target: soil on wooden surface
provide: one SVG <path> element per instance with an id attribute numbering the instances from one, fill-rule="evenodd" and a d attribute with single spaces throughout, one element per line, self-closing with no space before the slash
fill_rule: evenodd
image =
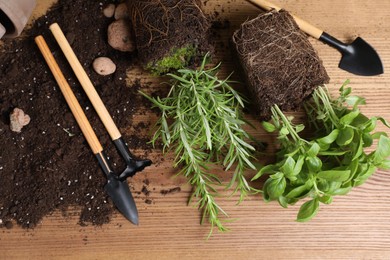
<path id="1" fill-rule="evenodd" d="M 98 225 L 108 222 L 114 210 L 114 206 L 103 189 L 106 179 L 82 134 L 62 95 L 58 86 L 34 42 L 34 36 L 43 35 L 52 51 L 59 65 L 87 115 L 115 170 L 119 172 L 124 165 L 109 137 L 48 28 L 50 24 L 57 22 L 61 27 L 91 79 L 117 125 L 121 129 L 131 126 L 135 129 L 134 135 L 123 135 L 130 148 L 138 157 L 146 158 L 150 147 L 146 145 L 148 131 L 142 137 L 142 132 L 150 127 L 150 122 L 143 122 L 137 125 L 133 124 L 133 115 L 145 113 L 150 110 L 147 103 L 137 92 L 139 84 L 126 88 L 126 70 L 134 61 L 134 57 L 130 54 L 113 50 L 107 43 L 107 27 L 114 20 L 103 17 L 102 8 L 111 1 L 60 0 L 46 15 L 36 20 L 30 29 L 26 30 L 22 38 L 5 41 L 0 53 L 0 178 L 1 182 L 0 193 L 0 225 L 11 229 L 13 221 L 25 228 L 31 228 L 40 223 L 43 217 L 57 209 L 62 209 L 65 215 L 69 206 L 79 206 L 81 211 L 80 224 L 92 223 Z M 110 57 L 116 64 L 118 70 L 110 76 L 98 76 L 92 69 L 92 61 L 99 56 Z M 31 117 L 31 122 L 18 133 L 10 131 L 9 113 L 15 108 L 20 108 Z"/>
<path id="2" fill-rule="evenodd" d="M 244 22 L 239 29 L 233 34 L 233 41 L 236 47 L 237 53 L 243 68 L 249 90 L 252 94 L 253 105 L 261 119 L 270 119 L 270 108 L 276 103 L 283 110 L 290 110 L 295 109 L 301 105 L 303 100 L 309 96 L 316 87 L 328 82 L 329 78 L 323 65 L 321 60 L 304 33 L 300 30 L 292 17 L 285 11 L 281 10 L 280 12 L 274 11 L 268 12 L 260 15 L 254 19 Z"/>

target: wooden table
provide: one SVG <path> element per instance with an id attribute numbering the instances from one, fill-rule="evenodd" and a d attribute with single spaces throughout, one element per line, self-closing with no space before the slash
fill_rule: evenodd
<path id="1" fill-rule="evenodd" d="M 145 204 L 141 197 L 136 201 L 139 206 L 140 223 L 138 227 L 131 224 L 118 214 L 113 218 L 112 222 L 101 227 L 88 226 L 83 228 L 77 224 L 77 210 L 74 217 L 63 218 L 59 212 L 55 212 L 43 220 L 42 224 L 33 230 L 24 230 L 16 227 L 10 230 L 0 230 L 0 259 L 18 258 L 23 259 L 120 259 L 201 259 L 294 259 L 298 258 L 313 259 L 390 259 L 390 179 L 389 172 L 379 171 L 366 183 L 346 196 L 336 198 L 331 205 L 324 206 L 316 218 L 308 223 L 298 223 L 294 221 L 298 208 L 293 206 L 288 209 L 283 209 L 276 203 L 264 203 L 259 195 L 251 197 L 238 206 L 234 205 L 238 197 L 220 200 L 220 205 L 237 221 L 226 224 L 232 231 L 225 233 L 215 232 L 209 240 L 205 240 L 209 230 L 209 225 L 199 225 L 200 216 L 196 208 L 187 205 L 190 188 L 182 178 L 173 178 L 175 170 L 171 168 L 172 162 L 168 160 L 162 164 L 147 169 L 142 176 L 135 177 L 132 182 L 138 192 L 142 187 L 142 181 L 146 175 L 150 182 L 152 204 Z M 371 1 L 355 0 L 342 1 L 334 0 L 274 0 L 278 4 L 327 31 L 341 40 L 348 41 L 359 35 L 375 47 L 380 54 L 385 68 L 385 74 L 374 77 L 359 77 L 338 69 L 339 53 L 327 46 L 314 40 L 310 40 L 322 59 L 331 78 L 329 88 L 334 95 L 344 80 L 350 79 L 355 94 L 366 96 L 367 104 L 363 110 L 368 116 L 381 115 L 390 121 L 390 0 L 375 0 Z M 225 30 L 221 40 L 226 42 L 237 26 L 248 18 L 253 17 L 260 11 L 243 0 L 208 0 L 206 7 L 209 13 L 217 11 L 221 19 L 227 18 L 231 23 L 231 27 Z M 54 0 L 38 0 L 35 16 L 41 15 Z M 181 186 L 182 192 L 162 196 L 159 191 L 171 187 Z M 226 73 L 232 69 L 231 57 L 219 57 L 223 62 Z M 388 131 L 381 125 L 379 130 Z M 145 73 L 137 77 L 148 77 Z"/>

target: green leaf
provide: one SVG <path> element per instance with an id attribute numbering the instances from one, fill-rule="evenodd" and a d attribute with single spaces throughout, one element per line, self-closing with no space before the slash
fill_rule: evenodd
<path id="1" fill-rule="evenodd" d="M 370 147 L 373 143 L 373 139 L 371 135 L 372 134 L 367 133 L 363 133 L 362 138 L 363 143 L 363 147 Z"/>
<path id="2" fill-rule="evenodd" d="M 284 164 L 283 164 L 281 168 L 284 174 L 288 176 L 289 175 L 293 175 L 294 173 L 295 161 L 292 157 L 288 156 L 286 160 Z"/>
<path id="3" fill-rule="evenodd" d="M 360 111 L 356 109 L 345 115 L 340 119 L 340 123 L 343 125 L 350 125 L 353 121 L 360 113 Z"/>
<path id="4" fill-rule="evenodd" d="M 389 122 L 387 122 L 384 118 L 380 117 L 377 117 L 377 119 L 381 121 L 386 127 L 390 128 L 390 126 Z"/>
<path id="5" fill-rule="evenodd" d="M 353 181 L 354 181 L 353 186 L 355 187 L 363 184 L 377 169 L 378 168 L 373 165 L 370 165 L 367 169 L 367 170 L 360 173 Z"/>
<path id="6" fill-rule="evenodd" d="M 285 197 L 289 199 L 296 198 L 302 197 L 301 196 L 309 191 L 310 191 L 311 187 L 307 187 L 309 186 L 305 184 L 300 186 L 299 186 L 291 190 Z"/>
<path id="7" fill-rule="evenodd" d="M 364 131 L 365 133 L 369 133 L 374 130 L 376 126 L 377 118 L 374 117 L 370 119 L 365 123 L 364 127 Z"/>
<path id="8" fill-rule="evenodd" d="M 323 203 L 326 204 L 330 204 L 333 200 L 333 198 L 332 197 L 328 195 L 323 195 L 325 196 L 318 197 L 318 200 Z"/>
<path id="9" fill-rule="evenodd" d="M 378 139 L 382 136 L 386 136 L 387 137 L 388 136 L 386 132 L 376 132 L 371 135 L 372 139 Z"/>
<path id="10" fill-rule="evenodd" d="M 346 154 L 348 151 L 331 150 L 330 150 L 328 151 L 320 151 L 318 155 L 323 156 L 340 156 Z"/>
<path id="11" fill-rule="evenodd" d="M 317 174 L 317 177 L 328 181 L 342 182 L 347 180 L 349 178 L 351 171 L 349 170 L 330 170 L 326 171 L 322 171 Z"/>
<path id="12" fill-rule="evenodd" d="M 288 129 L 286 127 L 282 127 L 280 131 L 281 134 L 284 135 L 288 135 L 289 133 Z"/>
<path id="13" fill-rule="evenodd" d="M 315 141 L 307 152 L 307 154 L 309 157 L 313 157 L 317 156 L 317 155 L 320 150 L 320 147 Z"/>
<path id="14" fill-rule="evenodd" d="M 306 160 L 306 164 L 309 170 L 309 171 L 314 173 L 319 171 L 322 167 L 322 162 L 320 158 L 316 157 L 308 157 L 304 160 Z"/>
<path id="15" fill-rule="evenodd" d="M 356 149 L 355 154 L 352 160 L 352 161 L 358 158 L 362 155 L 363 151 L 363 142 L 362 138 L 360 138 Z"/>
<path id="16" fill-rule="evenodd" d="M 298 158 L 294 167 L 293 174 L 294 176 L 299 174 L 301 172 L 303 164 L 304 164 L 304 159 L 305 157 L 301 155 Z"/>
<path id="17" fill-rule="evenodd" d="M 336 140 L 336 143 L 340 146 L 345 146 L 352 142 L 354 135 L 354 131 L 351 127 L 347 127 L 343 129 L 342 129 L 339 134 Z"/>
<path id="18" fill-rule="evenodd" d="M 268 174 L 274 173 L 276 166 L 272 164 L 268 164 L 270 165 L 267 165 L 261 168 L 258 172 L 251 180 L 252 181 L 256 180 L 262 176 L 263 175 L 267 173 Z"/>
<path id="19" fill-rule="evenodd" d="M 374 163 L 375 165 L 379 165 L 390 156 L 390 138 L 387 137 L 382 135 L 379 139 L 376 151 L 374 153 Z"/>
<path id="20" fill-rule="evenodd" d="M 311 219 L 318 213 L 319 207 L 319 200 L 317 199 L 313 199 L 306 202 L 301 206 L 297 217 L 297 221 L 300 222 L 305 222 Z"/>
<path id="21" fill-rule="evenodd" d="M 344 195 L 348 193 L 349 193 L 349 191 L 353 188 L 351 187 L 346 187 L 344 188 L 338 188 L 333 191 L 328 192 L 329 195 Z"/>
<path id="22" fill-rule="evenodd" d="M 377 167 L 384 170 L 389 170 L 390 168 L 390 160 L 385 160 Z"/>
<path id="23" fill-rule="evenodd" d="M 348 96 L 345 100 L 348 105 L 353 106 L 354 109 L 358 107 L 357 106 L 361 105 L 365 105 L 366 103 L 366 102 L 365 98 L 357 96 Z"/>
<path id="24" fill-rule="evenodd" d="M 283 178 L 275 179 L 271 179 L 267 187 L 267 192 L 271 200 L 277 199 L 279 197 L 283 194 L 286 187 L 286 180 L 283 176 Z"/>
<path id="25" fill-rule="evenodd" d="M 262 121 L 262 126 L 264 129 L 266 131 L 270 133 L 274 132 L 276 129 L 276 127 L 272 124 L 268 122 L 264 121 L 263 123 Z"/>
<path id="26" fill-rule="evenodd" d="M 284 208 L 287 208 L 288 206 L 288 202 L 286 198 L 282 196 L 281 195 L 278 199 L 279 204 Z"/>
<path id="27" fill-rule="evenodd" d="M 330 144 L 334 142 L 337 138 L 339 134 L 339 130 L 338 129 L 334 129 L 331 133 L 324 137 L 317 139 L 316 140 L 317 143 L 324 144 Z"/>

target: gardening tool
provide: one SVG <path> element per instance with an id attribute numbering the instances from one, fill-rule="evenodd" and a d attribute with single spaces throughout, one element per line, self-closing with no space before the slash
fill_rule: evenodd
<path id="1" fill-rule="evenodd" d="M 382 63 L 379 56 L 372 46 L 371 46 L 365 41 L 362 38 L 358 37 L 350 44 L 345 44 L 322 30 L 312 25 L 298 17 L 293 15 L 294 19 L 297 23 L 301 30 L 313 37 L 337 49 L 342 55 L 339 65 L 340 68 L 354 74 L 364 76 L 371 76 L 381 74 L 384 72 Z M 247 0 L 250 2 L 267 11 L 274 9 L 278 11 L 282 9 L 276 5 L 265 0 Z"/>
<path id="2" fill-rule="evenodd" d="M 141 171 L 146 167 L 151 165 L 151 160 L 134 160 L 119 131 L 97 92 L 87 74 L 79 61 L 58 24 L 54 23 L 49 27 L 56 40 L 59 45 L 72 68 L 75 74 L 91 102 L 104 125 L 109 133 L 112 140 L 126 162 L 126 168 L 119 177 L 120 180 L 124 180 L 128 177 L 133 176 L 137 171 Z"/>
<path id="3" fill-rule="evenodd" d="M 42 36 L 37 36 L 35 41 L 54 76 L 76 120 L 79 125 L 82 132 L 91 148 L 92 151 L 96 157 L 107 178 L 107 184 L 105 185 L 105 189 L 115 205 L 124 216 L 134 224 L 138 224 L 138 214 L 135 202 L 129 189 L 127 182 L 124 180 L 120 180 L 118 176 L 112 171 L 106 156 L 100 143 L 86 116 L 76 98 L 65 78 L 61 71 L 46 42 Z"/>
<path id="4" fill-rule="evenodd" d="M 30 16 L 35 6 L 36 2 L 35 0 L 0 0 L 0 40 L 3 36 L 6 38 L 13 38 L 20 35 L 20 34 L 27 23 Z"/>

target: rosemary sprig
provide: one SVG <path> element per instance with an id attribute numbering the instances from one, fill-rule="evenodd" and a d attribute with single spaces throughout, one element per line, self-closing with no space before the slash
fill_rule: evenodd
<path id="1" fill-rule="evenodd" d="M 174 74 L 169 74 L 171 87 L 169 94 L 163 98 L 152 98 L 141 92 L 147 98 L 152 102 L 154 106 L 160 109 L 162 114 L 157 123 L 157 128 L 152 139 L 153 144 L 161 139 L 165 152 L 174 151 L 175 155 L 175 167 L 181 167 L 179 174 L 183 174 L 194 188 L 190 201 L 194 198 L 198 200 L 196 204 L 202 212 L 202 224 L 207 218 L 212 227 L 217 227 L 221 232 L 226 230 L 220 218 L 220 214 L 228 216 L 214 199 L 218 195 L 215 185 L 221 185 L 220 179 L 208 171 L 208 164 L 219 164 L 224 166 L 225 170 L 234 169 L 233 175 L 227 189 L 235 185 L 234 192 L 240 192 L 240 201 L 249 193 L 255 190 L 249 186 L 245 178 L 244 173 L 247 168 L 255 169 L 252 161 L 255 148 L 246 141 L 251 137 L 241 127 L 246 123 L 242 116 L 241 110 L 244 106 L 244 99 L 230 86 L 232 82 L 227 78 L 221 81 L 217 76 L 220 64 L 210 69 L 205 68 L 208 56 L 206 55 L 199 69 L 180 69 Z"/>

